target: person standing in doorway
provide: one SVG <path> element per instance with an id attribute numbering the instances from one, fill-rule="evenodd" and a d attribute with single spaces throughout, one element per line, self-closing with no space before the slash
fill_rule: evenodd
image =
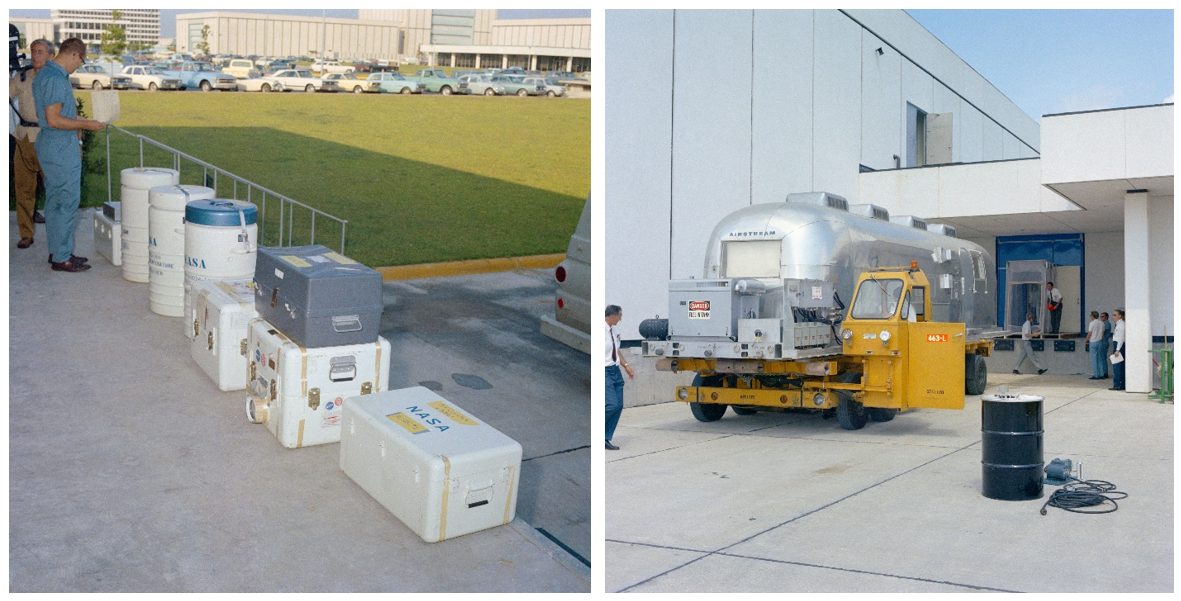
<path id="1" fill-rule="evenodd" d="M 73 255 L 74 240 L 81 189 L 81 134 L 83 130 L 98 131 L 106 127 L 102 122 L 78 118 L 76 104 L 69 78 L 84 62 L 87 52 L 85 42 L 75 37 L 64 41 L 55 57 L 46 64 L 33 82 L 33 94 L 40 129 L 35 142 L 35 150 L 45 178 L 46 196 L 46 227 L 51 268 L 56 271 L 79 272 L 89 269 L 86 258 Z"/>
<path id="2" fill-rule="evenodd" d="M 1047 308 L 1050 312 L 1050 333 L 1056 334 L 1059 332 L 1062 310 L 1062 293 L 1055 287 L 1053 282 L 1047 282 Z"/>
<path id="3" fill-rule="evenodd" d="M 1089 379 L 1094 380 L 1103 379 L 1103 366 L 1106 361 L 1106 357 L 1103 353 L 1103 345 L 1104 331 L 1099 312 L 1093 310 L 1091 313 L 1092 319 L 1087 328 L 1088 337 L 1086 343 L 1086 349 L 1090 355 L 1092 375 Z"/>
<path id="4" fill-rule="evenodd" d="M 1124 353 L 1126 334 L 1126 324 L 1124 320 L 1124 313 L 1122 309 L 1117 309 L 1112 313 L 1116 322 L 1114 327 L 1113 340 L 1114 351 L 1112 356 L 1113 362 L 1113 385 L 1109 390 L 1125 390 L 1126 357 Z M 1119 362 L 1115 362 L 1118 358 Z"/>
<path id="5" fill-rule="evenodd" d="M 1040 332 L 1040 330 L 1033 328 L 1032 321 L 1035 315 L 1029 311 L 1026 316 L 1027 318 L 1022 327 L 1022 338 L 1018 347 L 1018 358 L 1013 370 L 1013 374 L 1020 374 L 1020 367 L 1027 358 L 1035 367 L 1039 376 L 1048 370 L 1040 365 L 1033 354 L 1031 340 L 1034 335 Z"/>
<path id="6" fill-rule="evenodd" d="M 613 436 L 621 415 L 623 407 L 623 395 L 624 381 L 620 370 L 620 366 L 627 372 L 629 379 L 634 379 L 634 372 L 624 359 L 619 346 L 620 336 L 613 329 L 620 321 L 622 317 L 622 309 L 617 305 L 608 305 L 605 312 L 605 365 L 606 411 L 605 434 L 607 450 L 616 450 L 620 448 L 612 443 Z"/>
<path id="7" fill-rule="evenodd" d="M 1112 324 L 1109 320 L 1109 314 L 1105 312 L 1101 312 L 1100 318 L 1104 328 L 1104 336 L 1101 342 L 1101 354 L 1103 358 L 1102 365 L 1102 379 L 1110 378 L 1111 374 L 1108 364 L 1108 356 L 1111 346 L 1113 328 Z"/>

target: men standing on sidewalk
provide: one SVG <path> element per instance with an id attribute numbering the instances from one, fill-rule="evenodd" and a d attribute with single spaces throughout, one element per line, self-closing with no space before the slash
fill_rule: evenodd
<path id="1" fill-rule="evenodd" d="M 32 68 L 10 77 L 9 100 L 16 99 L 19 122 L 13 133 L 16 142 L 13 151 L 13 162 L 17 220 L 20 238 L 16 248 L 27 249 L 34 243 L 36 194 L 39 176 L 42 172 L 34 146 L 39 130 L 37 113 L 33 93 L 33 80 L 53 55 L 52 44 L 40 38 L 29 45 Z"/>
<path id="2" fill-rule="evenodd" d="M 75 230 L 81 191 L 81 130 L 100 131 L 105 125 L 99 121 L 77 118 L 77 109 L 69 76 L 84 63 L 87 51 L 85 43 L 80 38 L 69 38 L 63 42 L 56 56 L 48 62 L 33 82 L 33 93 L 40 129 L 34 146 L 45 177 L 46 197 L 46 228 L 52 269 L 58 271 L 77 272 L 89 269 L 86 258 L 73 255 Z"/>
<path id="3" fill-rule="evenodd" d="M 1099 317 L 1099 312 L 1091 311 L 1092 320 L 1087 327 L 1088 336 L 1085 345 L 1090 357 L 1092 372 L 1091 380 L 1103 379 L 1103 366 L 1106 362 L 1106 357 L 1103 353 L 1103 345 L 1104 331 L 1102 322 Z"/>
<path id="4" fill-rule="evenodd" d="M 620 365 L 626 370 L 630 379 L 634 379 L 634 372 L 624 359 L 619 344 L 620 336 L 612 330 L 620 321 L 622 317 L 621 308 L 617 305 L 608 305 L 605 312 L 605 333 L 607 338 L 605 346 L 605 365 L 606 411 L 605 430 L 606 450 L 616 450 L 620 448 L 611 442 L 623 408 L 623 392 L 624 382 L 620 369 Z"/>
<path id="5" fill-rule="evenodd" d="M 1111 347 L 1113 328 L 1112 324 L 1109 320 L 1109 314 L 1103 311 L 1100 316 L 1104 329 L 1104 336 L 1101 345 L 1101 354 L 1103 358 L 1102 367 L 1102 378 L 1105 379 L 1111 377 L 1111 373 L 1108 362 L 1108 357 Z"/>

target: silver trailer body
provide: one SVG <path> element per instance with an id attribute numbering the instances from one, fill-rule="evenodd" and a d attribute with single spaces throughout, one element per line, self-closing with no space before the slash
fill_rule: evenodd
<path id="1" fill-rule="evenodd" d="M 715 227 L 707 245 L 702 279 L 670 281 L 668 340 L 644 342 L 644 355 L 670 357 L 796 359 L 839 354 L 838 325 L 844 318 L 859 277 L 865 270 L 880 267 L 909 267 L 913 261 L 926 273 L 931 285 L 932 321 L 965 323 L 970 341 L 1000 334 L 996 316 L 995 260 L 982 247 L 947 235 L 889 221 L 889 216 L 877 207 L 862 212 L 873 217 L 851 213 L 844 198 L 826 193 L 789 194 L 788 202 L 754 205 L 729 214 Z"/>

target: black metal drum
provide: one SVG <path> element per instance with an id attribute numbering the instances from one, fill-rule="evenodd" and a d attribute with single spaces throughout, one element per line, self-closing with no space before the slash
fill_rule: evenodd
<path id="1" fill-rule="evenodd" d="M 1043 397 L 1023 395 L 994 395 L 982 397 L 982 451 L 983 495 L 988 498 L 1002 500 L 1031 500 L 1043 497 L 1044 466 L 1043 447 Z"/>

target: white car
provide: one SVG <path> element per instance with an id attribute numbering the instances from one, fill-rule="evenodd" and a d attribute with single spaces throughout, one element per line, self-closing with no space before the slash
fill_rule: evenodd
<path id="1" fill-rule="evenodd" d="M 591 289 L 591 220 L 590 197 L 588 196 L 574 233 L 570 239 L 566 257 L 555 270 L 554 274 L 557 285 L 555 296 L 555 312 L 553 317 L 546 315 L 542 317 L 540 329 L 543 334 L 585 353 L 590 353 L 591 311 L 590 303 Z"/>
<path id="2" fill-rule="evenodd" d="M 339 73 L 353 73 L 356 67 L 341 65 L 339 61 L 331 60 L 325 61 L 316 61 L 311 64 L 310 69 L 314 72 L 322 74 L 320 75 Z"/>
<path id="3" fill-rule="evenodd" d="M 240 80 L 246 78 L 249 73 L 257 70 L 255 63 L 248 59 L 231 59 L 226 67 L 222 68 L 222 72 L 231 75 Z"/>
<path id="4" fill-rule="evenodd" d="M 150 66 L 125 66 L 121 74 L 130 78 L 135 89 L 154 91 L 159 90 L 182 90 L 181 82 L 179 78 L 167 76 L 158 68 Z"/>
<path id="5" fill-rule="evenodd" d="M 527 84 L 543 86 L 546 90 L 546 94 L 550 97 L 563 96 L 567 95 L 567 88 L 558 83 L 557 79 L 549 79 L 538 77 L 526 77 L 523 82 Z"/>
<path id="6" fill-rule="evenodd" d="M 341 90 L 335 82 L 326 82 L 320 78 L 313 76 L 311 71 L 306 69 L 286 69 L 277 71 L 266 76 L 282 83 L 286 89 L 294 91 L 302 89 L 307 92 L 328 91 L 334 92 Z"/>
<path id="7" fill-rule="evenodd" d="M 332 81 L 336 82 L 340 89 L 346 92 L 351 92 L 359 94 L 365 92 L 372 92 L 377 93 L 381 92 L 381 84 L 377 81 L 369 81 L 359 78 L 351 72 L 347 73 L 332 73 L 322 78 L 326 81 Z"/>
<path id="8" fill-rule="evenodd" d="M 90 88 L 94 90 L 100 90 L 104 88 L 124 90 L 132 88 L 132 78 L 122 75 L 112 75 L 99 66 L 92 64 L 88 65 L 84 64 L 77 69 L 74 74 L 70 75 L 69 80 L 72 85 L 81 88 Z"/>
<path id="9" fill-rule="evenodd" d="M 282 92 L 287 90 L 286 86 L 278 79 L 262 75 L 255 71 L 249 71 L 246 76 L 237 78 L 238 91 L 269 93 L 267 92 Z"/>

